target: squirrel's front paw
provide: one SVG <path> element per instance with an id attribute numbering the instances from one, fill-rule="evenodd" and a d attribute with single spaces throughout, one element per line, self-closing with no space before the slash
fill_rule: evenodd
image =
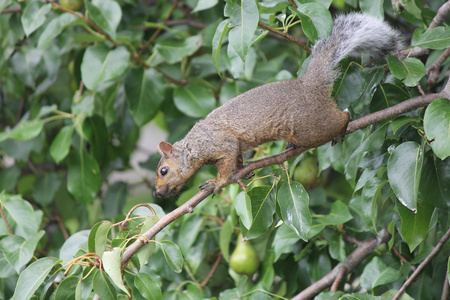
<path id="1" fill-rule="evenodd" d="M 217 179 L 211 179 L 206 181 L 198 188 L 206 190 L 212 190 L 213 192 L 213 197 L 216 195 L 222 186 L 217 183 Z"/>

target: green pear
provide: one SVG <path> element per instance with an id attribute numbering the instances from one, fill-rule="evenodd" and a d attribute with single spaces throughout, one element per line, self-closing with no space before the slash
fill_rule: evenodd
<path id="1" fill-rule="evenodd" d="M 237 245 L 230 258 L 230 266 L 232 270 L 239 274 L 245 274 L 249 276 L 256 272 L 258 268 L 259 264 L 259 259 L 256 253 L 249 240 L 243 240 L 242 236 L 240 233 L 237 241 Z"/>

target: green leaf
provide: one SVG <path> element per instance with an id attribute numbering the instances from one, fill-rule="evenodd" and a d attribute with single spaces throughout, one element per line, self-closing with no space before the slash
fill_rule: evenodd
<path id="1" fill-rule="evenodd" d="M 117 27 L 122 17 L 122 12 L 120 6 L 116 1 L 110 0 L 100 0 L 92 1 L 84 0 L 85 6 L 90 19 L 96 24 L 102 28 L 111 38 L 115 39 Z"/>
<path id="2" fill-rule="evenodd" d="M 154 254 L 156 250 L 156 246 L 154 242 L 150 242 L 140 248 L 136 255 L 138 259 L 141 266 L 143 266 L 147 264 L 149 260 L 150 257 Z M 142 225 L 140 232 L 141 236 L 142 235 L 148 230 L 156 224 L 156 222 L 160 219 L 156 216 L 151 216 L 147 218 L 146 218 Z"/>
<path id="3" fill-rule="evenodd" d="M 372 177 L 374 178 L 369 179 L 364 186 L 361 196 L 357 201 L 353 202 L 353 205 L 362 216 L 363 219 L 368 228 L 372 233 L 377 234 L 378 230 L 377 226 L 378 208 L 378 201 L 377 201 L 380 196 L 382 189 L 388 181 L 384 179 L 384 181 L 377 177 Z"/>
<path id="4" fill-rule="evenodd" d="M 399 200 L 406 207 L 414 212 L 417 210 L 417 206 L 418 192 L 423 161 L 423 155 L 421 146 L 414 142 L 410 141 L 401 144 L 393 151 L 389 159 L 387 169 L 387 173 L 391 187 Z"/>
<path id="5" fill-rule="evenodd" d="M 87 94 L 89 95 L 84 96 L 77 102 L 73 102 L 71 107 L 72 113 L 76 115 L 74 123 L 77 124 L 77 122 L 82 122 L 83 118 L 91 116 L 94 114 L 95 104 L 95 96 L 91 94 Z M 83 135 L 83 131 L 80 131 L 78 125 L 76 128 L 78 132 L 82 137 Z"/>
<path id="6" fill-rule="evenodd" d="M 37 119 L 35 120 L 28 120 L 20 122 L 9 134 L 9 138 L 15 139 L 18 140 L 29 140 L 37 136 L 41 132 L 45 122 L 44 120 Z"/>
<path id="7" fill-rule="evenodd" d="M 347 222 L 353 218 L 349 210 L 347 205 L 345 205 L 342 201 L 338 200 L 333 203 L 331 207 L 330 213 L 328 215 L 321 217 L 318 218 L 318 220 L 321 224 L 328 225 L 338 225 L 343 224 Z"/>
<path id="8" fill-rule="evenodd" d="M 160 286 L 155 282 L 154 282 L 148 274 L 144 273 L 138 273 L 136 277 L 135 275 L 134 282 L 134 283 L 137 288 L 142 296 L 149 300 L 158 300 L 162 298 L 162 294 Z"/>
<path id="9" fill-rule="evenodd" d="M 86 87 L 91 90 L 95 90 L 99 84 L 116 79 L 118 77 L 124 74 L 129 65 L 130 57 L 126 48 L 122 46 L 111 50 L 103 44 L 96 44 L 88 47 L 85 51 L 81 65 L 81 77 Z"/>
<path id="10" fill-rule="evenodd" d="M 383 78 L 385 74 L 385 70 L 384 67 L 374 67 L 370 68 L 364 68 L 362 71 L 362 75 L 364 79 L 364 83 L 362 87 L 361 93 L 359 96 L 351 105 L 355 113 L 356 114 L 360 114 L 367 106 L 370 102 L 376 88 Z"/>
<path id="11" fill-rule="evenodd" d="M 324 6 L 320 4 L 316 3 L 307 3 L 305 4 L 300 4 L 297 9 L 290 7 L 289 8 L 291 11 L 298 15 L 302 22 L 302 28 L 305 34 L 312 43 L 315 43 L 318 39 L 322 39 L 327 37 L 331 34 L 332 28 L 332 18 L 330 13 L 328 9 Z"/>
<path id="12" fill-rule="evenodd" d="M 161 104 L 164 99 L 165 81 L 161 74 L 152 69 L 144 69 L 143 67 L 139 66 L 128 71 L 125 77 L 125 91 L 130 111 L 137 125 L 141 126 L 147 123 L 153 119 L 159 110 Z"/>
<path id="13" fill-rule="evenodd" d="M 229 17 L 229 27 L 231 28 L 229 32 L 229 43 L 240 57 L 243 62 L 253 41 L 253 37 L 255 33 L 259 19 L 258 7 L 255 0 L 248 0 L 237 3 L 232 7 L 226 4 L 225 11 L 225 16 Z"/>
<path id="14" fill-rule="evenodd" d="M 370 104 L 370 111 L 375 112 L 394 105 L 399 103 L 412 97 L 411 96 L 409 91 L 402 86 L 397 85 L 390 83 L 383 83 L 378 85 L 376 90 L 373 95 L 372 100 Z"/>
<path id="15" fill-rule="evenodd" d="M 234 229 L 233 222 L 232 224 L 231 218 L 227 218 L 227 220 L 225 221 L 221 227 L 219 238 L 219 246 L 223 256 L 226 261 L 229 262 L 230 255 L 229 251 L 231 239 Z"/>
<path id="16" fill-rule="evenodd" d="M 443 160 L 449 156 L 450 156 L 450 101 L 445 98 L 440 98 L 431 102 L 431 104 L 427 108 L 424 117 L 424 129 L 428 140 L 434 152 L 439 158 Z"/>
<path id="17" fill-rule="evenodd" d="M 61 182 L 57 173 L 47 173 L 42 176 L 38 177 L 33 186 L 33 196 L 36 201 L 43 206 L 47 205 L 51 203 L 54 197 L 60 186 Z"/>
<path id="18" fill-rule="evenodd" d="M 361 10 L 366 13 L 372 16 L 382 19 L 384 18 L 384 11 L 383 7 L 384 1 L 382 0 L 361 0 L 360 3 Z"/>
<path id="19" fill-rule="evenodd" d="M 197 36 L 192 36 L 183 40 L 167 39 L 161 40 L 157 42 L 154 49 L 156 50 L 167 63 L 172 64 L 179 62 L 184 58 L 193 54 L 201 47 L 203 38 L 202 35 L 195 35 Z"/>
<path id="20" fill-rule="evenodd" d="M 109 276 L 112 280 L 115 285 L 123 291 L 129 296 L 131 296 L 125 286 L 123 282 L 121 271 L 121 248 L 116 247 L 109 251 L 105 251 L 102 256 L 103 267 L 105 271 Z"/>
<path id="21" fill-rule="evenodd" d="M 308 194 L 300 183 L 293 181 L 282 185 L 277 194 L 277 200 L 280 210 L 281 216 L 279 216 L 284 222 L 287 225 L 303 240 L 307 241 L 308 237 L 308 233 L 311 227 L 312 221 L 311 215 L 309 209 L 309 198 Z"/>
<path id="22" fill-rule="evenodd" d="M 103 254 L 106 248 L 108 239 L 108 233 L 112 225 L 113 224 L 109 221 L 101 221 L 98 227 L 95 227 L 95 230 L 91 230 L 91 234 L 89 236 L 89 241 L 91 241 L 93 237 L 94 239 L 95 249 L 95 253 L 101 257 L 102 257 Z M 93 249 L 89 249 L 90 252 L 93 252 Z"/>
<path id="23" fill-rule="evenodd" d="M 190 249 L 195 241 L 202 228 L 203 219 L 197 215 L 191 214 L 184 219 L 180 227 L 179 236 L 182 237 L 182 243 L 180 243 L 180 249 L 185 257 Z"/>
<path id="24" fill-rule="evenodd" d="M 52 43 L 53 39 L 60 35 L 66 26 L 77 20 L 77 17 L 69 13 L 65 13 L 51 20 L 48 24 L 45 29 L 41 34 L 39 38 L 37 48 L 40 49 L 46 49 L 50 47 Z"/>
<path id="25" fill-rule="evenodd" d="M 445 27 L 440 26 L 431 29 L 425 32 L 416 38 L 412 40 L 411 46 L 432 49 L 444 49 L 450 47 L 450 27 Z"/>
<path id="26" fill-rule="evenodd" d="M 72 125 L 69 125 L 65 126 L 60 130 L 50 146 L 50 154 L 57 164 L 58 163 L 60 162 L 68 155 L 71 144 L 71 140 L 74 128 Z"/>
<path id="27" fill-rule="evenodd" d="M 21 17 L 22 26 L 25 33 L 28 37 L 32 33 L 37 29 L 43 25 L 46 19 L 46 14 L 50 11 L 51 7 L 51 3 L 45 4 L 40 3 L 42 2 L 37 1 L 29 2 L 25 8 Z"/>
<path id="28" fill-rule="evenodd" d="M 170 241 L 164 240 L 165 241 L 161 241 L 160 245 L 161 245 L 164 256 L 169 266 L 174 272 L 179 273 L 182 271 L 183 263 L 183 257 L 181 252 L 178 246 L 174 243 Z"/>
<path id="29" fill-rule="evenodd" d="M 401 277 L 401 273 L 399 271 L 385 265 L 381 259 L 377 257 L 374 257 L 369 264 L 366 265 L 361 276 L 361 286 L 368 290 L 372 290 L 376 287 L 391 283 L 395 281 Z"/>
<path id="30" fill-rule="evenodd" d="M 252 224 L 253 219 L 252 208 L 252 204 L 251 200 L 246 191 L 241 191 L 235 199 L 235 207 L 236 211 L 240 218 L 240 221 L 243 226 L 248 229 Z"/>
<path id="31" fill-rule="evenodd" d="M 3 192 L 0 195 L 0 204 L 3 205 L 3 209 L 6 213 L 8 221 L 13 230 L 14 234 L 19 235 L 27 239 L 31 239 L 37 234 L 40 224 L 36 217 L 35 213 L 30 203 L 24 200 L 18 195 L 8 195 Z"/>
<path id="32" fill-rule="evenodd" d="M 445 210 L 449 208 L 450 202 L 450 180 L 450 172 L 448 172 L 450 165 L 450 157 L 443 161 L 435 156 L 432 151 L 426 151 L 421 176 L 419 190 L 419 197 L 435 207 L 441 208 Z"/>
<path id="33" fill-rule="evenodd" d="M 209 9 L 217 5 L 218 1 L 219 0 L 199 0 L 194 8 L 191 12 L 193 13 Z"/>
<path id="34" fill-rule="evenodd" d="M 389 56 L 388 59 L 389 68 L 394 76 L 399 79 L 402 79 L 405 85 L 411 87 L 416 86 L 421 79 L 426 73 L 425 67 L 421 61 L 415 58 L 407 58 L 401 61 L 399 61 L 397 57 L 393 56 Z"/>
<path id="35" fill-rule="evenodd" d="M 102 180 L 98 164 L 92 156 L 86 153 L 84 149 L 80 151 L 73 151 L 69 157 L 68 161 L 68 165 L 67 188 L 70 194 L 77 200 L 83 204 L 87 204 L 92 202 L 100 188 Z"/>
<path id="36" fill-rule="evenodd" d="M 62 261 L 67 262 L 71 261 L 75 256 L 77 252 L 81 249 L 86 251 L 87 253 L 88 251 L 88 247 L 87 245 L 90 232 L 89 230 L 84 230 L 77 232 L 69 237 L 64 243 L 60 250 L 60 255 L 59 257 Z"/>
<path id="37" fill-rule="evenodd" d="M 98 270 L 98 271 L 94 276 L 93 280 L 93 284 L 94 292 L 103 300 L 113 300 L 117 299 L 117 293 L 116 289 L 113 285 L 104 271 L 100 270 Z"/>
<path id="38" fill-rule="evenodd" d="M 0 191 L 5 191 L 6 193 L 11 192 L 18 182 L 18 179 L 20 175 L 21 171 L 20 167 L 16 164 L 13 165 L 7 168 L 3 168 L 0 172 Z"/>
<path id="39" fill-rule="evenodd" d="M 424 240 L 429 230 L 430 222 L 434 209 L 432 206 L 425 202 L 422 202 L 418 208 L 416 214 L 404 206 L 400 204 L 396 205 L 399 214 L 402 221 L 401 226 L 401 232 L 404 239 L 408 245 L 411 252 Z"/>
<path id="40" fill-rule="evenodd" d="M 121 213 L 125 203 L 128 193 L 128 185 L 121 181 L 117 181 L 108 187 L 104 200 L 102 203 L 103 209 L 102 207 L 103 217 L 113 219 Z"/>
<path id="41" fill-rule="evenodd" d="M 277 230 L 272 244 L 275 254 L 275 262 L 279 259 L 283 253 L 291 253 L 292 251 L 291 247 L 296 244 L 299 240 L 299 238 L 295 231 L 285 224 L 282 224 Z"/>
<path id="42" fill-rule="evenodd" d="M 266 233 L 268 229 L 273 222 L 273 216 L 275 212 L 275 201 L 272 195 L 272 188 L 268 186 L 260 186 L 252 188 L 248 193 L 249 198 L 250 196 L 252 208 L 251 209 L 253 219 L 251 225 L 248 229 L 242 226 L 241 227 L 242 232 L 243 236 L 252 239 L 256 238 Z"/>
<path id="43" fill-rule="evenodd" d="M 3 253 L 8 261 L 15 269 L 19 275 L 21 268 L 27 264 L 32 258 L 38 242 L 42 238 L 46 231 L 41 230 L 32 238 L 26 241 L 23 237 L 15 235 L 10 235 L 0 240 L 0 249 Z"/>
<path id="44" fill-rule="evenodd" d="M 26 300 L 31 299 L 35 292 L 46 278 L 49 273 L 53 267 L 55 265 L 59 262 L 54 258 L 50 257 L 46 257 L 36 261 L 29 266 L 20 274 L 12 300 Z"/>
<path id="45" fill-rule="evenodd" d="M 76 299 L 75 296 L 76 288 L 81 279 L 76 276 L 72 275 L 69 275 L 69 276 L 63 279 L 59 284 L 56 291 L 54 300 L 59 300 Z"/>
<path id="46" fill-rule="evenodd" d="M 219 66 L 220 56 L 221 47 L 225 37 L 228 32 L 229 28 L 229 21 L 227 20 L 223 20 L 218 26 L 215 32 L 212 43 L 212 53 L 214 66 L 216 70 L 216 72 L 220 74 L 220 70 Z"/>
<path id="47" fill-rule="evenodd" d="M 181 86 L 177 87 L 174 91 L 174 102 L 177 108 L 182 112 L 191 117 L 198 118 L 204 117 L 210 113 L 216 106 L 216 102 L 214 97 L 211 91 L 204 87 L 199 85 L 190 85 L 188 86 Z"/>
<path id="48" fill-rule="evenodd" d="M 334 233 L 331 237 L 329 243 L 329 252 L 331 257 L 341 262 L 344 262 L 346 258 L 345 243 L 342 234 L 338 233 Z"/>
<path id="49" fill-rule="evenodd" d="M 348 160 L 345 166 L 346 170 L 345 174 L 347 181 L 354 183 L 356 179 L 359 165 L 363 156 L 366 152 L 371 151 L 378 150 L 383 144 L 385 140 L 387 128 L 387 124 L 377 127 L 371 134 L 370 131 L 372 129 L 367 129 L 364 137 L 363 135 L 364 140 L 361 144 L 352 154 Z M 370 134 L 366 139 L 365 137 L 370 133 Z"/>
<path id="50" fill-rule="evenodd" d="M 96 160 L 101 166 L 103 163 L 106 155 L 106 151 L 108 143 L 108 130 L 106 126 L 104 118 L 97 115 L 93 115 L 84 119 L 82 125 L 83 136 L 89 141 L 91 152 Z"/>

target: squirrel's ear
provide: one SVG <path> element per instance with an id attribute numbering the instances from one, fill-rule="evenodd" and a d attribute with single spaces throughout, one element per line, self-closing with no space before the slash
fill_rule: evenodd
<path id="1" fill-rule="evenodd" d="M 164 157 L 168 157 L 173 155 L 173 148 L 171 144 L 163 141 L 158 145 L 157 149 L 160 154 Z"/>

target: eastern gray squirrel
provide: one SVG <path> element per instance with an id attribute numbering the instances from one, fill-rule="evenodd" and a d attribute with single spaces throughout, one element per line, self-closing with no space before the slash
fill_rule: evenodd
<path id="1" fill-rule="evenodd" d="M 218 178 L 206 181 L 200 188 L 205 189 L 213 189 L 214 195 L 222 187 L 230 183 L 233 175 L 242 165 L 241 153 L 264 143 L 282 139 L 287 141 L 298 147 L 317 147 L 339 136 L 344 136 L 349 120 L 349 114 L 338 109 L 334 100 L 330 95 L 333 82 L 339 74 L 336 65 L 347 56 L 356 56 L 367 53 L 375 57 L 384 57 L 401 49 L 400 34 L 389 26 L 385 21 L 365 14 L 352 13 L 335 18 L 331 37 L 317 41 L 312 50 L 311 59 L 307 72 L 301 78 L 269 83 L 250 90 L 232 99 L 212 112 L 203 120 L 196 123 L 185 138 L 173 144 L 162 142 L 158 145 L 158 150 L 162 157 L 157 168 L 155 183 L 155 196 L 164 197 L 176 193 L 200 167 L 206 164 L 213 164 L 217 166 L 219 174 Z"/>

